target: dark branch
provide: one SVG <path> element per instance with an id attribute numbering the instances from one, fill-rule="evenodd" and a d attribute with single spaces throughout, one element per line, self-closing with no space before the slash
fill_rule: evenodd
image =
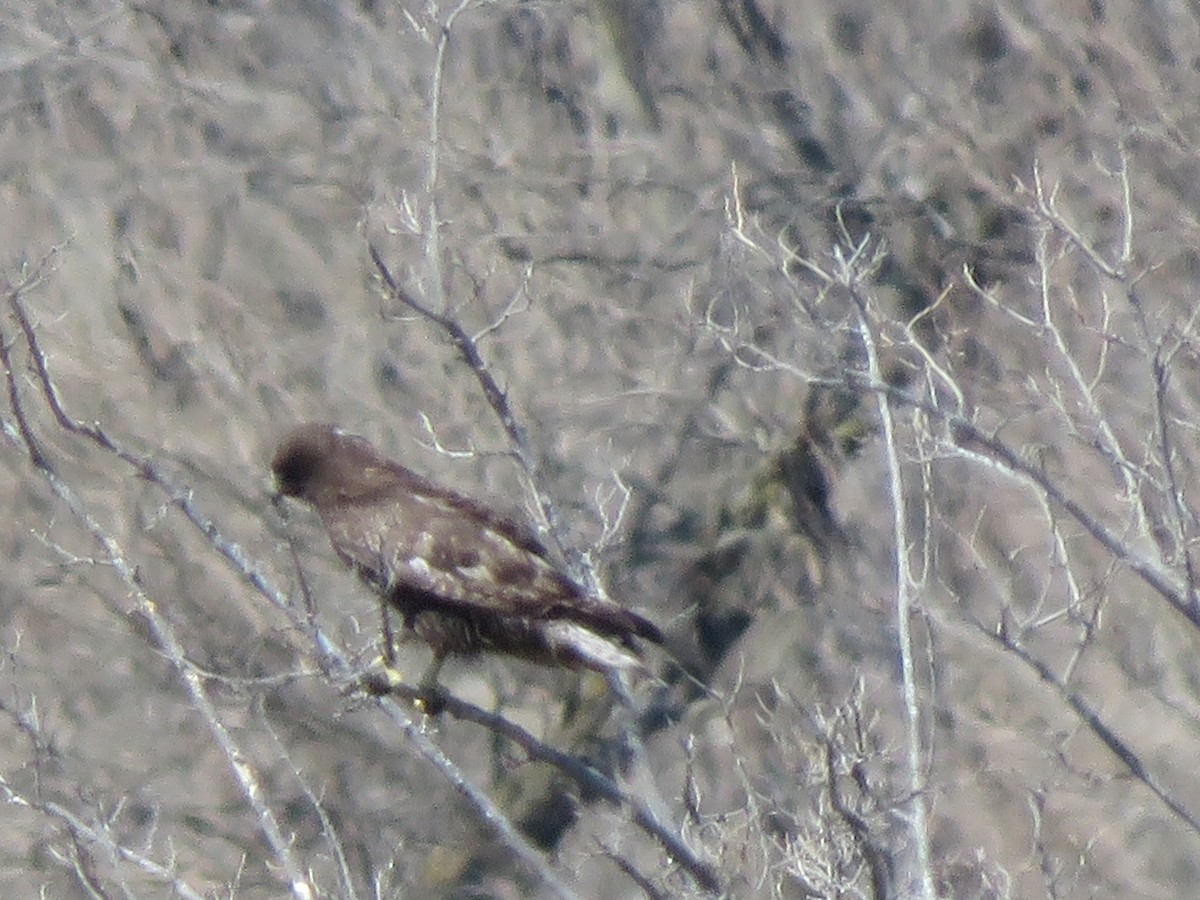
<path id="1" fill-rule="evenodd" d="M 550 764 L 571 778 L 586 792 L 593 793 L 620 807 L 628 809 L 634 822 L 646 833 L 658 840 L 666 852 L 706 891 L 717 893 L 721 890 L 720 882 L 712 867 L 698 858 L 679 836 L 662 824 L 643 802 L 623 792 L 615 782 L 582 760 L 539 741 L 535 736 L 509 720 L 441 691 L 438 696 L 439 711 L 461 720 L 475 723 L 513 741 L 532 759 Z M 420 688 L 390 682 L 382 675 L 370 674 L 363 679 L 363 688 L 375 696 L 392 695 L 414 703 L 425 703 L 428 698 L 425 691 Z"/>
<path id="2" fill-rule="evenodd" d="M 1008 634 L 1007 630 L 988 631 L 979 623 L 975 623 L 980 631 L 997 645 L 1013 654 L 1056 691 L 1060 698 L 1075 712 L 1085 725 L 1125 766 L 1132 775 L 1149 789 L 1167 808 L 1196 833 L 1200 834 L 1200 820 L 1179 803 L 1148 769 L 1136 752 L 1102 720 L 1099 713 L 1082 697 L 1055 674 L 1048 664 L 1037 658 Z"/>

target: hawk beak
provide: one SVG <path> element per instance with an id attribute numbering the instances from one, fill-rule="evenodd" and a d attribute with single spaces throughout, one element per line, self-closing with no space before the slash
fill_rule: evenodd
<path id="1" fill-rule="evenodd" d="M 285 497 L 276 478 L 270 477 L 266 485 L 267 493 L 271 503 L 278 511 L 283 512 L 286 508 L 284 503 Z"/>

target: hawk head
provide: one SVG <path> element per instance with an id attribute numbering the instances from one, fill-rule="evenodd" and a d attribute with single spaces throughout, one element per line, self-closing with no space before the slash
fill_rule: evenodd
<path id="1" fill-rule="evenodd" d="M 286 437 L 279 447 L 271 464 L 277 490 L 282 495 L 296 498 L 319 507 L 326 502 L 352 498 L 371 489 L 373 485 L 372 472 L 377 472 L 382 462 L 375 450 L 365 439 L 329 424 L 311 423 L 298 428 Z"/>

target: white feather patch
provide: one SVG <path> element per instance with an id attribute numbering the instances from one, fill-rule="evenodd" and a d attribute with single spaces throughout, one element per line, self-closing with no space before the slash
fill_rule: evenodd
<path id="1" fill-rule="evenodd" d="M 432 571 L 427 561 L 422 556 L 415 556 L 406 560 L 406 565 L 414 572 L 426 578 L 432 577 Z"/>
<path id="2" fill-rule="evenodd" d="M 594 667 L 602 671 L 612 669 L 640 669 L 644 666 L 637 657 L 625 649 L 579 624 L 559 621 L 546 625 L 544 633 L 557 652 L 566 652 L 575 654 L 589 667 Z"/>
<path id="3" fill-rule="evenodd" d="M 490 568 L 487 565 L 481 564 L 470 566 L 459 566 L 454 569 L 462 578 L 472 581 L 480 581 L 490 579 L 492 575 Z"/>

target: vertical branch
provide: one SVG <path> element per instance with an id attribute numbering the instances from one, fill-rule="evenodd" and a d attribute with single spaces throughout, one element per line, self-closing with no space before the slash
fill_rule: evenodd
<path id="1" fill-rule="evenodd" d="M 1197 592 L 1197 575 L 1190 542 L 1187 535 L 1187 523 L 1191 520 L 1176 469 L 1172 439 L 1168 427 L 1169 416 L 1166 409 L 1169 378 L 1169 370 L 1160 350 L 1156 351 L 1152 364 L 1155 384 L 1155 405 L 1157 436 L 1167 477 L 1167 485 L 1174 514 L 1173 521 L 1174 538 L 1183 561 L 1186 578 L 1186 602 L 1194 615 L 1200 612 L 1200 597 Z"/>
<path id="2" fill-rule="evenodd" d="M 450 12 L 440 26 L 436 45 L 433 78 L 430 87 L 429 108 L 429 161 L 426 172 L 426 186 L 427 208 L 425 232 L 425 258 L 429 271 L 429 281 L 433 295 L 433 308 L 444 315 L 448 310 L 448 300 L 445 293 L 441 257 L 440 233 L 441 223 L 438 210 L 437 188 L 440 171 L 440 135 L 442 98 L 446 61 L 453 27 L 457 18 L 479 0 L 460 0 L 459 4 Z"/>
<path id="3" fill-rule="evenodd" d="M 908 558 L 909 538 L 906 525 L 904 480 L 900 462 L 891 402 L 886 391 L 875 394 L 880 416 L 887 467 L 896 565 L 895 580 L 897 594 L 896 619 L 906 722 L 906 752 L 909 781 L 911 817 L 910 829 L 916 854 L 918 884 L 903 893 L 932 900 L 936 897 L 932 874 L 925 772 L 925 752 L 922 741 L 921 712 L 915 668 L 915 656 L 910 624 L 913 614 L 914 601 L 912 589 L 915 582 Z M 860 292 L 858 285 L 871 271 L 871 263 L 861 266 L 859 259 L 866 247 L 866 240 L 843 265 L 839 277 L 853 299 L 858 321 L 858 330 L 867 356 L 868 376 L 872 382 L 883 383 L 884 379 L 866 297 Z"/>

